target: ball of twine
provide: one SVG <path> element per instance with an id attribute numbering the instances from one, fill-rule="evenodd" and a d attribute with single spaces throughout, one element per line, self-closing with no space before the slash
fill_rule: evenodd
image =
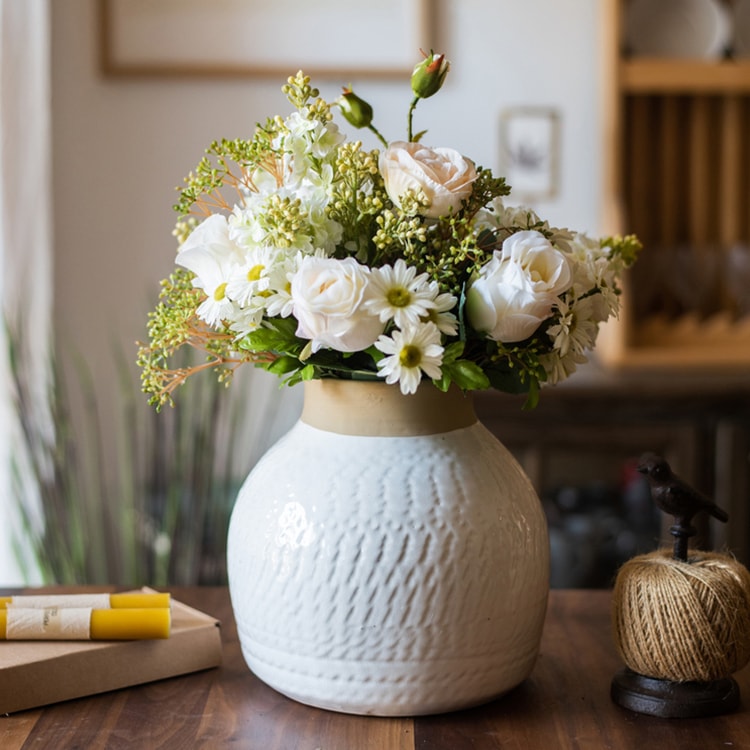
<path id="1" fill-rule="evenodd" d="M 750 660 L 750 572 L 732 557 L 712 552 L 692 552 L 688 562 L 673 559 L 670 550 L 663 549 L 631 559 L 623 565 L 617 576 L 613 593 L 613 629 L 616 643 L 622 659 L 630 669 L 645 676 L 678 682 L 695 681 L 705 682 L 725 678 L 744 667 Z"/>

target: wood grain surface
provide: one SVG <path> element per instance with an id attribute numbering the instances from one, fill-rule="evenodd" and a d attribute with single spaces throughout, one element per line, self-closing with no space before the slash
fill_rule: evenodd
<path id="1" fill-rule="evenodd" d="M 710 748 L 750 748 L 750 712 L 746 706 L 750 690 L 750 668 L 736 675 L 744 697 L 740 710 L 732 715 L 697 720 L 666 720 L 635 714 L 612 704 L 609 695 L 611 678 L 621 666 L 610 637 L 610 591 L 552 591 L 540 656 L 532 676 L 516 690 L 485 706 L 457 713 L 410 719 L 392 719 L 343 715 L 303 706 L 283 697 L 260 682 L 244 665 L 232 617 L 226 588 L 172 588 L 173 597 L 221 619 L 225 661 L 218 669 L 0 717 L 0 749 L 94 750 L 177 748 L 276 750 L 478 750 L 501 748 L 505 750 L 577 750 L 634 749 L 686 750 Z"/>

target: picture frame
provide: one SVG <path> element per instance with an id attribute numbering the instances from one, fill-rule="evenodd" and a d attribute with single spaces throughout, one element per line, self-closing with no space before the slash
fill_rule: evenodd
<path id="1" fill-rule="evenodd" d="M 431 0 L 325 0 L 302 4 L 296 0 L 145 0 L 99 0 L 100 20 L 100 59 L 103 73 L 108 76 L 230 76 L 287 77 L 300 69 L 317 78 L 401 77 L 412 70 L 420 49 L 429 50 L 433 34 Z"/>
<path id="2" fill-rule="evenodd" d="M 512 189 L 514 197 L 530 202 L 554 198 L 558 194 L 560 146 L 560 114 L 555 108 L 539 107 L 514 107 L 504 111 L 501 118 L 500 135 L 500 166 L 501 172 Z"/>

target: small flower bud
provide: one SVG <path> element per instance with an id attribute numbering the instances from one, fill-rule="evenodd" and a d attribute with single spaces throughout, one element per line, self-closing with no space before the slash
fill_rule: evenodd
<path id="1" fill-rule="evenodd" d="M 342 94 L 338 100 L 337 103 L 345 119 L 356 128 L 360 128 L 367 127 L 371 124 L 373 116 L 373 109 L 368 103 L 359 97 L 349 88 L 344 88 Z"/>
<path id="2" fill-rule="evenodd" d="M 441 88 L 445 78 L 450 68 L 450 64 L 443 54 L 436 55 L 430 51 L 430 55 L 425 55 L 425 59 L 416 65 L 412 74 L 411 83 L 412 90 L 417 97 L 422 98 L 427 98 L 433 95 Z"/>

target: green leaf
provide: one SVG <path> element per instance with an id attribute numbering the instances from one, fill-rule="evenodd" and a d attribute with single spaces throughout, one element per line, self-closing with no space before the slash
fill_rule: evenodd
<path id="1" fill-rule="evenodd" d="M 490 388 L 490 381 L 481 368 L 475 363 L 469 360 L 460 359 L 448 364 L 443 364 L 444 379 L 447 375 L 453 383 L 463 390 L 480 390 Z"/>
<path id="2" fill-rule="evenodd" d="M 309 381 L 315 378 L 315 373 L 316 369 L 313 365 L 309 364 L 303 368 L 299 371 L 302 381 Z"/>
<path id="3" fill-rule="evenodd" d="M 492 388 L 508 393 L 513 394 L 528 393 L 530 386 L 528 380 L 522 379 L 520 371 L 511 369 L 498 369 L 495 368 L 487 370 L 487 375 Z"/>
<path id="4" fill-rule="evenodd" d="M 291 375 L 285 379 L 282 379 L 282 385 L 293 386 L 300 383 L 314 379 L 319 374 L 316 367 L 309 365 L 293 371 Z"/>
<path id="5" fill-rule="evenodd" d="M 239 343 L 239 348 L 254 352 L 281 352 L 294 355 L 300 354 L 304 346 L 304 342 L 295 335 L 296 325 L 294 321 L 289 319 L 275 319 L 269 327 L 261 327 L 245 336 Z"/>
<path id="6" fill-rule="evenodd" d="M 441 379 L 433 379 L 433 383 L 439 390 L 443 392 L 447 392 L 452 382 L 447 372 L 443 370 Z"/>
<path id="7" fill-rule="evenodd" d="M 540 390 L 540 386 L 539 381 L 535 378 L 531 378 L 529 384 L 527 398 L 522 408 L 524 410 L 532 410 L 536 408 L 539 402 Z"/>
<path id="8" fill-rule="evenodd" d="M 444 366 L 454 362 L 463 354 L 465 346 L 464 341 L 458 341 L 450 344 L 444 348 L 443 357 L 442 361 Z"/>
<path id="9" fill-rule="evenodd" d="M 299 369 L 301 365 L 300 361 L 296 357 L 284 355 L 279 357 L 267 365 L 265 369 L 270 372 L 278 375 L 282 375 Z"/>

